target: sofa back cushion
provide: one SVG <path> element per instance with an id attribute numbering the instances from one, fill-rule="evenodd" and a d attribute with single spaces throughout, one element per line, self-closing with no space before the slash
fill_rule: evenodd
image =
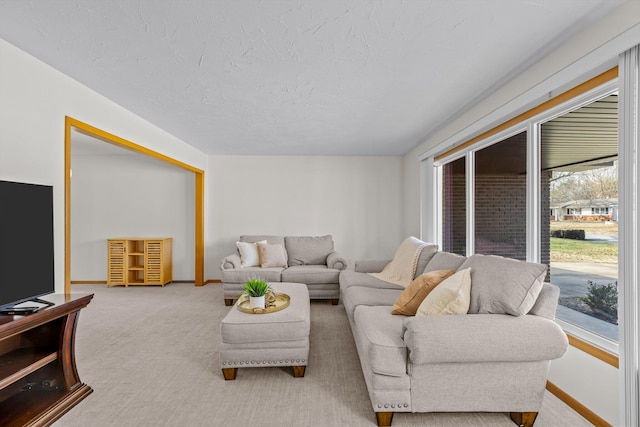
<path id="1" fill-rule="evenodd" d="M 475 254 L 468 258 L 460 268 L 471 268 L 471 301 L 469 313 L 479 313 L 510 314 L 516 316 L 520 316 L 528 313 L 534 305 L 541 290 L 546 273 L 547 266 L 540 264 L 526 262 L 513 259 L 490 255 L 483 255 Z"/>
<path id="2" fill-rule="evenodd" d="M 434 255 L 427 264 L 422 273 L 426 273 L 437 270 L 458 270 L 462 264 L 466 261 L 466 257 L 452 253 L 448 252 L 439 252 Z"/>
<path id="3" fill-rule="evenodd" d="M 239 241 L 242 242 L 246 242 L 255 243 L 259 241 L 265 241 L 269 244 L 273 245 L 274 244 L 280 244 L 284 246 L 285 242 L 284 237 L 280 236 L 268 235 L 241 235 Z"/>
<path id="4" fill-rule="evenodd" d="M 423 273 L 425 269 L 428 264 L 438 251 L 438 246 L 434 244 L 430 244 L 424 247 L 421 252 L 416 265 L 416 270 L 414 275 L 414 279 L 418 277 Z"/>
<path id="5" fill-rule="evenodd" d="M 324 236 L 286 236 L 284 240 L 286 250 L 288 257 L 288 265 L 292 266 L 301 265 L 326 265 L 327 256 L 334 251 L 334 245 L 331 234 Z"/>

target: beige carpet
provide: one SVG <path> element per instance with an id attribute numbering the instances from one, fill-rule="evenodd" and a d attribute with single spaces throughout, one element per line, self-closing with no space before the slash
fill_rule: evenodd
<path id="1" fill-rule="evenodd" d="M 342 305 L 334 306 L 327 302 L 312 302 L 309 364 L 304 378 L 295 379 L 288 368 L 240 368 L 236 381 L 224 382 L 218 361 L 219 323 L 229 308 L 224 306 L 221 285 L 214 283 L 201 288 L 189 284 L 170 284 L 164 287 L 107 288 L 103 285 L 73 285 L 73 293 L 95 293 L 94 301 L 80 314 L 76 347 L 80 378 L 94 389 L 94 393 L 62 417 L 54 426 L 364 426 L 375 426 L 375 416 L 371 407 L 348 322 Z M 470 413 L 402 414 L 394 415 L 393 426 L 497 426 L 514 427 L 507 414 Z M 591 425 L 548 392 L 535 427 L 568 426 L 587 426 Z"/>

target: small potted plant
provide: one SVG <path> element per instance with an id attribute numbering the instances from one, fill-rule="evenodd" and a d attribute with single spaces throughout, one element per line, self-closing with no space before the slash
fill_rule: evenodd
<path id="1" fill-rule="evenodd" d="M 265 309 L 265 296 L 270 290 L 269 285 L 263 280 L 257 278 L 253 278 L 248 281 L 244 283 L 244 292 L 249 298 L 249 304 L 250 308 L 256 308 Z"/>

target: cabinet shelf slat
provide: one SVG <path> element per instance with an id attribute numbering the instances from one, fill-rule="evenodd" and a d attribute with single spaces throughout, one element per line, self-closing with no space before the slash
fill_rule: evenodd
<path id="1" fill-rule="evenodd" d="M 0 390 L 10 385 L 51 362 L 57 360 L 58 356 L 58 352 L 48 348 L 43 349 L 37 348 L 20 348 L 0 356 Z"/>

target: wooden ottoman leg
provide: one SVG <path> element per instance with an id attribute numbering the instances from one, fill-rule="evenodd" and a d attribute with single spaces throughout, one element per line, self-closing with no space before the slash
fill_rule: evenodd
<path id="1" fill-rule="evenodd" d="M 233 304 L 233 299 L 229 299 L 225 298 L 224 300 L 225 302 L 225 306 L 232 306 Z"/>
<path id="2" fill-rule="evenodd" d="M 332 298 L 331 300 L 331 304 L 334 305 L 338 305 L 339 301 L 339 298 Z"/>
<path id="3" fill-rule="evenodd" d="M 293 374 L 295 378 L 299 378 L 304 377 L 305 371 L 306 366 L 293 366 Z"/>
<path id="4" fill-rule="evenodd" d="M 223 368 L 222 370 L 224 378 L 224 379 L 228 381 L 236 379 L 238 368 Z"/>
<path id="5" fill-rule="evenodd" d="M 380 427 L 390 427 L 392 424 L 393 416 L 394 412 L 376 412 L 376 416 L 378 425 Z"/>

